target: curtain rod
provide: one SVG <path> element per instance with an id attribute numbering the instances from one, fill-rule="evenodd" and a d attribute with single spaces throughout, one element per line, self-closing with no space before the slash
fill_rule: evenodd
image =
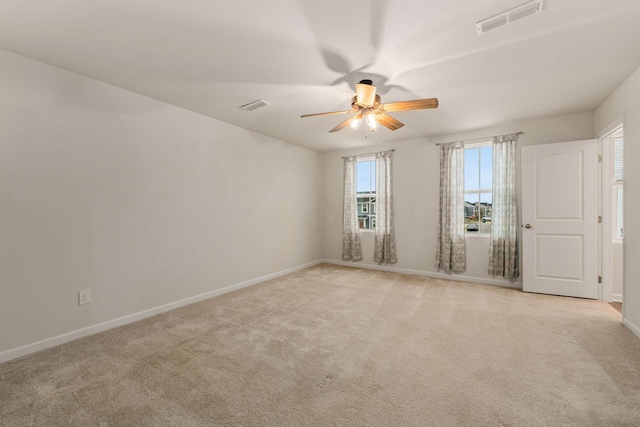
<path id="1" fill-rule="evenodd" d="M 439 146 L 450 143 L 457 142 L 466 142 L 484 139 L 492 138 L 495 136 L 487 136 L 485 137 L 474 138 L 467 140 L 457 141 L 453 141 L 445 143 L 436 143 L 435 146 Z M 517 135 L 521 135 L 525 133 L 523 131 L 519 131 L 514 133 Z"/>
<path id="2" fill-rule="evenodd" d="M 368 156 L 373 155 L 379 153 L 379 152 L 372 152 L 373 153 L 356 154 L 358 155 L 348 156 L 342 156 L 342 160 L 343 159 L 350 157 L 355 157 Z M 387 150 L 379 151 L 381 152 L 385 152 L 390 151 L 394 152 L 396 150 L 394 149 L 390 149 L 392 150 Z"/>

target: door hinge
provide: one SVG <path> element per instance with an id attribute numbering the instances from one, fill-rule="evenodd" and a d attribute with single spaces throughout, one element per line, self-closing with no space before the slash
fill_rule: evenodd
<path id="1" fill-rule="evenodd" d="M 598 276 L 598 283 L 601 284 L 602 282 L 602 276 Z"/>
<path id="2" fill-rule="evenodd" d="M 602 223 L 602 217 L 600 214 L 598 217 L 598 223 Z"/>
<path id="3" fill-rule="evenodd" d="M 598 161 L 599 163 L 602 162 L 602 155 L 598 155 Z"/>

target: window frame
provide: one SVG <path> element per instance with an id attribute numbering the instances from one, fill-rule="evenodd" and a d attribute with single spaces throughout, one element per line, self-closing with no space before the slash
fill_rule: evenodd
<path id="1" fill-rule="evenodd" d="M 481 194 L 492 194 L 493 190 L 493 182 L 490 188 L 467 189 L 465 175 L 465 188 L 464 190 L 465 198 L 464 202 L 467 203 L 467 194 L 473 194 L 478 196 L 478 200 L 473 207 L 474 215 L 477 211 L 477 217 L 478 224 L 485 224 L 481 222 L 483 217 L 486 216 L 487 211 L 492 212 L 493 203 L 489 206 L 485 205 L 485 215 L 481 217 L 481 211 L 483 202 L 481 201 L 482 197 Z M 479 186 L 482 182 L 482 165 L 480 153 L 480 149 L 486 147 L 492 147 L 493 141 L 489 138 L 488 140 L 472 143 L 464 144 L 463 148 L 465 151 L 465 155 L 467 149 L 478 149 L 478 180 Z M 480 231 L 480 225 L 478 227 L 478 231 L 468 232 L 466 225 L 468 225 L 466 213 L 466 204 L 465 207 L 465 235 L 489 235 L 490 233 L 491 221 L 489 221 L 488 231 Z M 490 163 L 491 173 L 493 173 L 493 161 Z M 464 165 L 466 168 L 466 154 Z"/>
<path id="2" fill-rule="evenodd" d="M 610 145 L 611 153 L 611 165 L 612 169 L 611 173 L 612 187 L 612 209 L 613 207 L 612 224 L 613 228 L 612 235 L 614 242 L 622 242 L 624 238 L 624 219 L 622 210 L 620 208 L 624 206 L 624 166 L 622 162 L 624 154 L 624 129 L 620 127 L 612 133 L 612 141 Z"/>
<path id="3" fill-rule="evenodd" d="M 372 208 L 371 203 L 375 204 L 376 196 L 376 191 L 362 192 L 363 193 L 358 192 L 358 187 L 356 181 L 356 201 L 359 198 L 366 198 L 366 201 L 362 203 L 362 207 L 361 211 L 363 215 L 358 212 L 359 228 L 360 231 L 369 232 L 375 232 L 375 222 L 376 216 L 375 209 Z M 371 162 L 372 166 L 370 169 L 370 182 L 375 183 L 377 163 L 374 155 L 368 155 L 366 156 L 357 156 L 356 162 L 359 163 Z M 359 227 L 362 223 L 365 227 Z"/>
<path id="4" fill-rule="evenodd" d="M 623 181 L 617 181 L 613 183 L 612 188 L 613 201 L 612 206 L 613 212 L 612 219 L 613 219 L 612 223 L 613 227 L 612 235 L 614 242 L 622 242 L 624 238 L 624 221 L 623 212 L 618 208 L 624 205 Z"/>

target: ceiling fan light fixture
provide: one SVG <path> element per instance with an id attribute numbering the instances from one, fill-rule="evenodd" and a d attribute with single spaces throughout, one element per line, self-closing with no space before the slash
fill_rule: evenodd
<path id="1" fill-rule="evenodd" d="M 361 116 L 357 116 L 352 119 L 350 125 L 351 129 L 356 130 L 359 128 L 362 122 L 362 118 Z"/>
<path id="2" fill-rule="evenodd" d="M 378 121 L 375 113 L 371 111 L 366 114 L 365 118 L 368 126 L 373 129 L 377 128 L 378 124 Z"/>

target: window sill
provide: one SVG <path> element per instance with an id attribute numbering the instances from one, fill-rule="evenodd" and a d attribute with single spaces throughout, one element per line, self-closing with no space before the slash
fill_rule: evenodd
<path id="1" fill-rule="evenodd" d="M 465 232 L 465 238 L 469 237 L 476 238 L 488 238 L 490 237 L 490 233 L 469 232 Z"/>
<path id="2" fill-rule="evenodd" d="M 369 233 L 375 233 L 375 230 L 371 229 L 359 229 L 360 232 Z"/>

